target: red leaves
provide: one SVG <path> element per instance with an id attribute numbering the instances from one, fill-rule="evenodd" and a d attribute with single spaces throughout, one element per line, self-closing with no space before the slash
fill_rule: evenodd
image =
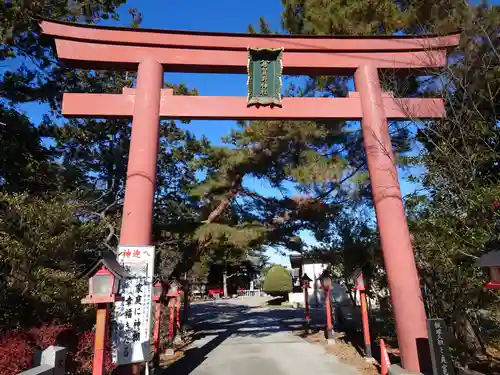
<path id="1" fill-rule="evenodd" d="M 500 202 L 499 202 L 496 200 L 494 200 L 492 204 L 492 209 L 493 211 L 497 211 L 500 206 Z"/>
<path id="2" fill-rule="evenodd" d="M 30 335 L 25 332 L 19 331 L 13 331 L 0 335 L 0 374 L 5 375 L 15 375 L 32 367 L 35 353 L 36 352 L 34 344 Z"/>
<path id="3" fill-rule="evenodd" d="M 93 349 L 94 347 L 94 338 L 95 334 L 94 331 L 85 331 L 79 335 L 77 350 L 75 355 L 73 358 L 73 368 L 76 369 L 88 371 L 90 374 L 92 371 Z M 116 366 L 112 363 L 111 354 L 111 349 L 110 342 L 108 339 L 106 347 L 105 369 L 105 373 L 111 373 L 111 370 Z"/>
<path id="4" fill-rule="evenodd" d="M 46 323 L 41 326 L 29 329 L 27 332 L 32 338 L 33 342 L 38 349 L 42 350 L 46 348 L 51 345 L 57 345 L 66 346 L 66 343 L 62 342 L 59 338 L 63 332 L 67 331 L 71 331 L 72 327 L 70 324 L 48 324 Z"/>
<path id="5" fill-rule="evenodd" d="M 92 368 L 94 337 L 94 332 L 89 330 L 82 332 L 78 332 L 69 324 L 45 324 L 39 327 L 28 329 L 10 331 L 4 334 L 0 334 L 0 375 L 15 375 L 34 366 L 34 355 L 38 350 L 46 348 L 51 345 L 65 346 L 68 350 L 68 357 L 65 370 L 69 373 L 74 373 L 82 370 L 91 373 Z M 110 348 L 110 344 L 108 339 L 107 348 L 107 354 L 105 364 L 105 369 L 106 373 L 110 373 L 115 366 L 111 361 Z"/>

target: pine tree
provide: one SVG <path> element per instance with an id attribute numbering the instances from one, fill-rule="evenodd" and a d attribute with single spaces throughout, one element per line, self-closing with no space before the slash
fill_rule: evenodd
<path id="1" fill-rule="evenodd" d="M 135 74 L 128 72 L 104 72 L 69 69 L 58 63 L 46 40 L 39 38 L 38 21 L 40 16 L 85 21 L 82 17 L 92 15 L 88 22 L 97 22 L 99 18 L 116 17 L 116 8 L 123 1 L 97 2 L 85 2 L 86 8 L 78 7 L 79 3 L 58 2 L 10 2 L 2 10 L 7 23 L 2 24 L 4 41 L 2 58 L 20 60 L 21 68 L 4 74 L 0 80 L 0 90 L 5 100 L 2 104 L 2 124 L 0 130 L 0 143 L 4 151 L 0 165 L 0 183 L 2 190 L 0 220 L 4 240 L 9 241 L 9 246 L 1 246 L 2 260 L 0 267 L 3 271 L 0 283 L 15 292 L 17 287 L 9 279 L 10 272 L 19 272 L 19 259 L 29 259 L 29 270 L 34 278 L 26 277 L 31 284 L 42 271 L 56 274 L 55 269 L 67 272 L 69 286 L 76 285 L 75 276 L 88 262 L 98 257 L 103 250 L 115 250 L 117 246 L 130 139 L 130 120 L 72 119 L 61 124 L 56 122 L 52 113 L 48 113 L 42 124 L 32 124 L 16 110 L 16 104 L 34 101 L 48 103 L 53 111 L 58 112 L 63 91 L 120 93 L 124 87 L 134 86 Z M 154 237 L 159 259 L 158 265 L 164 278 L 169 277 L 181 259 L 186 247 L 185 230 L 191 236 L 198 218 L 199 201 L 190 197 L 189 187 L 195 183 L 197 166 L 194 162 L 195 156 L 209 146 L 205 139 L 197 140 L 188 132 L 180 130 L 173 121 L 163 121 L 161 127 L 160 150 L 158 165 L 157 203 L 154 215 Z M 60 265 L 46 262 L 45 254 L 57 251 L 63 259 L 75 259 Z M 166 83 L 177 94 L 197 94 L 182 85 L 174 86 Z M 131 9 L 133 27 L 138 27 L 141 19 L 140 11 Z M 49 299 L 49 291 L 34 288 L 40 299 Z M 1 300 L 2 311 L 11 309 L 12 300 Z M 59 213 L 61 219 L 44 222 L 43 215 L 51 217 Z M 30 230 L 20 229 L 23 223 L 31 222 Z M 80 296 L 80 291 L 68 288 L 68 293 Z M 15 324 L 24 318 L 19 316 L 8 324 Z M 42 143 L 42 138 L 51 140 L 50 146 Z M 18 250 L 15 254 L 10 250 L 13 245 Z M 41 241 L 40 237 L 47 233 L 48 237 Z M 43 319 L 38 313 L 33 317 Z"/>
<path id="2" fill-rule="evenodd" d="M 480 355 L 487 353 L 487 345 L 496 345 L 497 336 L 488 330 L 478 317 L 477 311 L 488 311 L 493 321 L 497 323 L 497 297 L 481 288 L 488 276 L 476 266 L 477 257 L 491 250 L 497 250 L 500 243 L 497 206 L 500 194 L 498 164 L 500 160 L 498 96 L 500 85 L 500 61 L 498 53 L 500 42 L 497 31 L 500 18 L 500 8 L 481 5 L 468 8 L 464 22 L 460 24 L 462 31 L 461 43 L 449 67 L 441 76 L 442 85 L 433 85 L 430 89 L 446 100 L 448 116 L 441 121 L 432 122 L 418 130 L 417 139 L 423 150 L 414 162 L 425 166 L 425 174 L 414 178 L 424 186 L 426 194 L 415 194 L 407 203 L 410 216 L 409 224 L 413 234 L 418 266 L 427 295 L 426 303 L 430 314 L 444 317 L 454 328 L 457 339 L 457 350 L 463 365 L 477 361 Z M 490 335 L 480 335 L 481 331 Z"/>
<path id="3" fill-rule="evenodd" d="M 478 256 L 490 249 L 497 249 L 498 165 L 498 87 L 500 80 L 498 73 L 498 7 L 483 3 L 474 5 L 461 1 L 434 2 L 428 1 L 364 1 L 358 2 L 302 0 L 283 0 L 282 28 L 287 32 L 301 34 L 441 34 L 462 30 L 460 47 L 451 57 L 447 68 L 436 79 L 431 71 L 424 80 L 415 76 L 402 79 L 389 73 L 381 76 L 383 84 L 400 96 L 419 94 L 442 97 L 446 101 L 448 118 L 416 125 L 419 129 L 416 141 L 423 147 L 419 157 L 399 159 L 407 164 L 425 167 L 424 173 L 411 179 L 422 184 L 424 190 L 406 201 L 418 266 L 426 292 L 426 302 L 429 313 L 446 319 L 455 329 L 455 334 L 458 339 L 457 353 L 477 352 L 477 348 L 484 349 L 478 342 L 478 326 L 471 328 L 479 319 L 475 312 L 484 309 L 497 313 L 491 294 L 484 292 L 481 287 L 486 277 L 474 264 Z M 343 92 L 347 78 L 319 77 L 309 81 L 306 88 L 314 92 L 327 91 L 333 95 Z M 350 260 L 345 252 L 343 266 L 349 268 Z M 332 228 L 332 236 L 343 233 L 339 228 Z M 361 234 L 351 233 L 348 238 L 362 239 Z M 367 263 L 368 258 L 356 262 Z"/>

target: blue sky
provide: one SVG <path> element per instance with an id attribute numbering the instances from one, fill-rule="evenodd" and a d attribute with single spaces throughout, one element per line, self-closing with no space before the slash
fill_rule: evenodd
<path id="1" fill-rule="evenodd" d="M 142 27 L 149 28 L 172 29 L 199 31 L 245 32 L 249 24 L 257 25 L 260 17 L 265 17 L 272 29 L 279 29 L 282 6 L 280 0 L 255 0 L 250 2 L 229 0 L 208 1 L 204 0 L 130 0 L 120 9 L 121 21 L 107 21 L 108 25 L 129 26 L 131 19 L 127 9 L 136 8 L 142 12 L 143 21 Z M 166 73 L 165 78 L 166 82 L 179 83 L 185 83 L 188 87 L 197 89 L 201 95 L 247 96 L 246 75 L 198 74 Z M 230 133 L 231 129 L 236 125 L 234 121 L 193 121 L 189 124 L 180 126 L 188 129 L 198 136 L 205 135 L 215 144 L 221 144 L 221 137 Z M 28 104 L 21 107 L 35 124 L 40 122 L 47 108 L 36 104 Z M 263 194 L 273 194 L 272 190 L 263 181 L 249 181 L 253 187 Z M 271 261 L 288 265 L 288 257 L 281 256 L 270 250 Z M 403 195 L 413 191 L 415 187 L 402 181 Z M 303 237 L 306 242 L 315 242 L 311 236 L 304 233 Z"/>

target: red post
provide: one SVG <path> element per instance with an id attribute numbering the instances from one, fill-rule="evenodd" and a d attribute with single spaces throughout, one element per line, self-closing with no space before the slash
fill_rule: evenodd
<path id="1" fill-rule="evenodd" d="M 326 338 L 328 339 L 332 339 L 333 337 L 333 330 L 332 315 L 330 303 L 330 288 L 326 288 L 324 289 L 325 293 L 325 299 L 326 319 Z"/>
<path id="2" fill-rule="evenodd" d="M 304 305 L 305 313 L 306 329 L 308 330 L 310 327 L 310 314 L 309 307 L 308 290 L 308 286 L 304 285 L 303 287 L 304 291 Z"/>
<path id="3" fill-rule="evenodd" d="M 186 274 L 185 275 L 184 279 L 185 283 L 183 287 L 184 300 L 183 307 L 182 325 L 184 326 L 188 324 L 189 318 L 189 297 L 190 293 L 189 282 L 188 282 Z"/>
<path id="4" fill-rule="evenodd" d="M 180 329 L 181 325 L 180 320 L 180 293 L 176 298 L 176 321 L 177 329 Z"/>
<path id="5" fill-rule="evenodd" d="M 159 365 L 158 364 L 159 358 L 160 331 L 161 308 L 161 302 L 156 300 L 155 305 L 155 322 L 153 335 L 154 357 L 155 366 Z"/>
<path id="6" fill-rule="evenodd" d="M 360 290 L 361 309 L 362 317 L 363 332 L 364 336 L 365 350 L 365 357 L 372 358 L 371 344 L 369 324 L 369 320 L 367 308 L 367 304 L 366 293 L 364 290 Z"/>
<path id="7" fill-rule="evenodd" d="M 416 372 L 420 370 L 417 346 L 417 340 L 427 339 L 426 316 L 422 299 L 418 276 L 405 215 L 394 156 L 383 105 L 382 95 L 377 67 L 365 64 L 357 69 L 354 77 L 356 89 L 359 93 L 363 115 L 362 124 L 362 131 L 372 188 L 373 196 L 388 282 L 394 311 L 398 341 L 404 368 Z"/>
<path id="8" fill-rule="evenodd" d="M 381 364 L 380 362 L 381 368 L 381 375 L 388 375 L 388 370 L 391 365 L 390 361 L 385 344 L 383 339 L 380 339 L 380 345 L 381 353 L 380 358 Z"/>
<path id="9" fill-rule="evenodd" d="M 103 375 L 104 373 L 105 350 L 107 335 L 108 337 L 108 323 L 109 319 L 108 315 L 109 309 L 107 303 L 98 304 L 96 316 L 96 324 L 94 346 L 93 368 L 92 373 L 94 375 Z"/>
<path id="10" fill-rule="evenodd" d="M 168 346 L 172 346 L 174 338 L 174 331 L 175 311 L 175 297 L 171 297 L 169 301 L 168 308 L 169 306 L 169 319 L 168 340 Z"/>
<path id="11" fill-rule="evenodd" d="M 156 176 L 159 134 L 159 113 L 161 94 L 161 89 L 163 85 L 163 68 L 161 64 L 150 58 L 145 58 L 138 66 L 137 84 L 133 116 L 129 158 L 127 173 L 122 220 L 120 234 L 120 245 L 150 245 L 152 238 L 153 205 L 156 186 Z M 144 364 L 140 363 L 120 366 L 117 372 L 121 374 L 139 374 Z"/>

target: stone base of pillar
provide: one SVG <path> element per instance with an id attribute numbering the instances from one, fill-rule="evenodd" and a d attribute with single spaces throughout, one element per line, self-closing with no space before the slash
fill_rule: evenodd
<path id="1" fill-rule="evenodd" d="M 173 343 L 176 345 L 181 345 L 183 343 L 182 339 L 183 338 L 179 335 L 175 337 Z"/>
<path id="2" fill-rule="evenodd" d="M 398 365 L 393 364 L 393 365 L 390 366 L 388 372 L 389 375 L 423 375 L 422 373 L 418 372 L 413 372 L 402 368 Z"/>
<path id="3" fill-rule="evenodd" d="M 332 338 L 328 338 L 330 339 L 326 339 L 327 346 L 328 345 L 336 345 L 336 340 Z"/>

